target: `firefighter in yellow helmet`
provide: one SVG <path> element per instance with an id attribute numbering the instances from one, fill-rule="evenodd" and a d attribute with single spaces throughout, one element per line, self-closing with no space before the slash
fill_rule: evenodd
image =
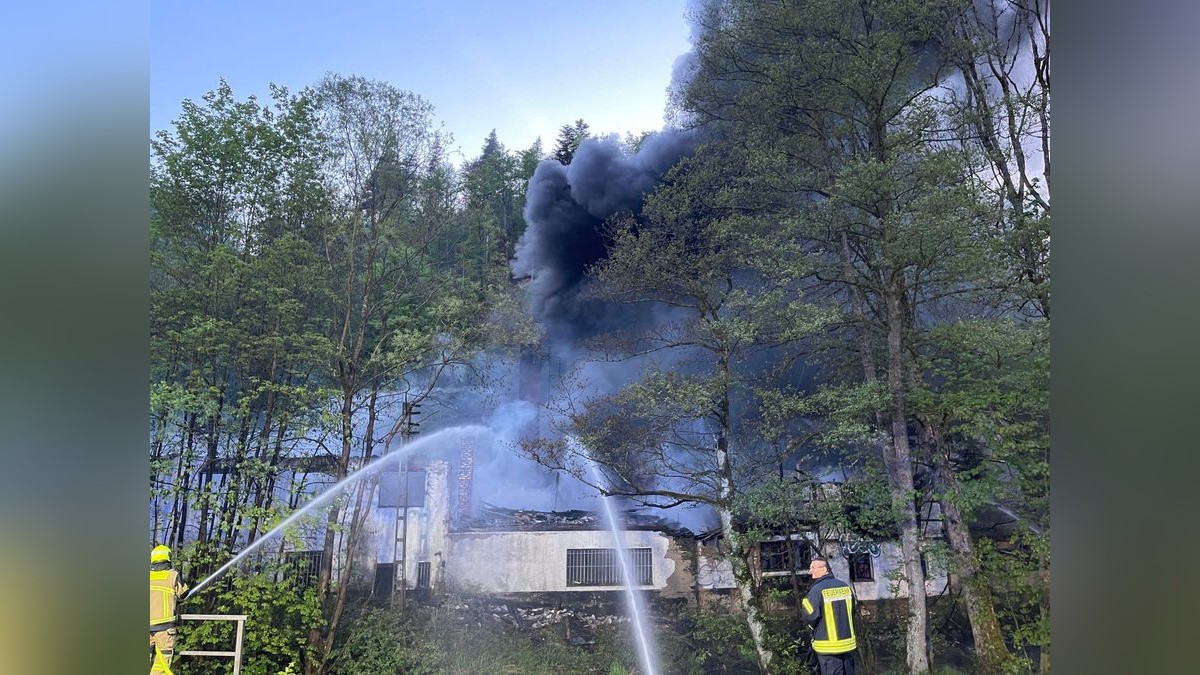
<path id="1" fill-rule="evenodd" d="M 802 602 L 802 618 L 813 628 L 812 649 L 816 654 L 822 675 L 855 675 L 854 651 L 857 647 L 853 616 L 855 600 L 852 587 L 833 576 L 827 560 L 819 557 L 814 557 L 809 565 L 813 584 Z"/>
<path id="2" fill-rule="evenodd" d="M 171 675 L 170 664 L 173 656 L 178 616 L 177 606 L 180 597 L 187 589 L 179 572 L 173 568 L 170 558 L 170 548 L 160 544 L 152 549 L 150 559 L 150 644 L 152 649 L 151 674 L 158 673 Z"/>

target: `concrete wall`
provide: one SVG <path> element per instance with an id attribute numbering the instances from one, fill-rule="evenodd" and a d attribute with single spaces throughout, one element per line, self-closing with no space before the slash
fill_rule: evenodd
<path id="1" fill-rule="evenodd" d="M 696 582 L 701 589 L 710 590 L 732 589 L 736 587 L 731 563 L 716 544 L 716 538 L 708 541 L 697 541 L 697 547 L 698 569 Z"/>
<path id="2" fill-rule="evenodd" d="M 450 532 L 450 508 L 449 463 L 435 460 L 427 466 L 425 506 L 408 509 L 406 577 L 410 589 L 416 586 L 419 562 L 430 562 L 432 588 L 496 594 L 605 591 L 614 589 L 609 586 L 566 586 L 566 549 L 613 548 L 612 533 L 606 530 L 486 531 Z M 713 540 L 676 539 L 664 533 L 652 531 L 626 531 L 621 534 L 626 548 L 652 548 L 652 584 L 643 588 L 657 591 L 660 597 L 721 602 L 736 588 L 730 563 Z M 852 582 L 858 599 L 872 601 L 909 597 L 908 583 L 899 581 L 903 569 L 898 542 L 877 542 L 870 549 L 874 581 Z M 396 508 L 373 509 L 369 519 L 367 556 L 381 563 L 393 562 L 396 519 Z M 846 547 L 832 541 L 822 551 L 838 578 L 849 581 L 849 564 Z M 927 595 L 942 594 L 947 582 L 945 572 L 932 567 L 925 586 Z M 373 576 L 373 566 L 364 560 L 361 573 Z"/>
<path id="3" fill-rule="evenodd" d="M 408 588 L 415 588 L 418 575 L 418 563 L 429 562 L 431 571 L 431 587 L 438 590 L 445 582 L 445 560 L 448 547 L 450 500 L 448 477 L 450 466 L 446 461 L 432 461 L 426 468 L 425 502 L 423 507 L 408 507 L 407 512 L 405 555 L 405 577 Z M 395 546 L 398 508 L 378 508 L 378 494 L 369 517 L 367 535 L 375 563 L 392 563 L 398 553 Z"/>
<path id="4" fill-rule="evenodd" d="M 694 541 L 690 537 L 683 540 L 667 537 L 669 544 L 666 553 L 666 559 L 663 564 L 664 570 L 673 565 L 673 573 L 666 574 L 664 586 L 658 592 L 659 597 L 670 599 L 683 599 L 693 603 L 696 599 L 696 591 L 693 565 L 694 553 Z"/>
<path id="5" fill-rule="evenodd" d="M 908 583 L 901 580 L 903 569 L 901 549 L 897 542 L 879 542 L 870 551 L 872 558 L 873 581 L 851 582 L 857 596 L 860 600 L 883 600 L 909 597 Z M 710 542 L 697 542 L 698 569 L 697 582 L 702 591 L 721 591 L 735 588 L 732 566 L 715 544 Z M 829 560 L 834 576 L 848 582 L 850 578 L 849 561 L 843 546 L 838 543 L 828 543 L 821 552 Z M 930 596 L 941 594 L 947 585 L 946 571 L 931 567 L 925 583 L 926 594 Z M 808 584 L 808 574 L 806 569 L 800 576 Z"/>
<path id="6" fill-rule="evenodd" d="M 568 530 L 563 531 L 455 532 L 449 534 L 449 552 L 446 558 L 446 579 L 449 588 L 465 592 L 504 594 L 509 593 L 583 591 L 611 591 L 613 586 L 568 586 L 566 582 L 567 549 L 613 548 L 612 532 L 606 531 Z M 677 575 L 691 576 L 679 553 L 669 554 L 673 540 L 663 533 L 650 531 L 624 531 L 621 543 L 628 548 L 650 548 L 652 552 L 652 584 L 641 588 L 677 593 L 690 586 L 690 581 L 682 581 Z"/>
<path id="7" fill-rule="evenodd" d="M 871 550 L 872 561 L 873 581 L 861 581 L 851 582 L 857 597 L 861 600 L 889 600 L 909 597 L 909 583 L 904 579 L 902 553 L 899 543 L 891 542 L 879 542 L 876 549 Z M 824 552 L 836 577 L 849 582 L 850 577 L 849 560 L 840 544 L 826 545 Z M 935 596 L 940 594 L 946 589 L 947 577 L 944 571 L 930 565 L 925 584 L 926 596 Z M 873 555 L 877 549 L 879 556 Z"/>

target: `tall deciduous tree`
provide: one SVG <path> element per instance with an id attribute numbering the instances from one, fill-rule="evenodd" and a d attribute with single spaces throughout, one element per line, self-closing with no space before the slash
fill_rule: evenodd
<path id="1" fill-rule="evenodd" d="M 1032 644 L 1040 646 L 1042 671 L 1049 670 L 1048 527 L 1045 504 L 1049 489 L 1047 383 L 1050 304 L 1050 120 L 1049 3 L 1035 2 L 965 3 L 957 19 L 946 26 L 941 40 L 956 69 L 946 82 L 944 102 L 953 119 L 962 126 L 950 137 L 980 157 L 979 170 L 990 205 L 989 227 L 982 234 L 996 243 L 998 278 L 990 304 L 996 316 L 943 331 L 933 342 L 941 364 L 930 388 L 935 409 L 919 414 L 923 440 L 930 444 L 941 483 L 947 535 L 982 668 L 999 672 L 1016 656 L 1007 650 L 1000 618 L 1008 624 L 1009 642 L 1021 647 Z M 969 535 L 968 524 L 981 511 L 999 505 L 1018 520 L 1019 544 L 1008 549 L 1009 563 L 989 566 L 980 549 Z M 1004 577 L 1021 576 L 1037 601 L 1033 613 L 1023 608 L 1022 595 L 998 591 L 1012 586 Z"/>
<path id="2" fill-rule="evenodd" d="M 423 249 L 432 232 L 415 222 L 421 187 L 432 157 L 439 152 L 440 137 L 433 127 L 432 107 L 418 96 L 366 78 L 329 75 L 311 90 L 329 155 L 322 174 L 335 193 L 334 210 L 320 249 L 328 267 L 335 299 L 328 308 L 331 317 L 329 338 L 334 346 L 329 370 L 338 389 L 338 450 L 335 460 L 335 480 L 348 476 L 354 456 L 369 461 L 382 434 L 375 429 L 384 405 L 379 396 L 399 375 L 386 358 L 394 341 L 405 339 L 407 326 L 400 325 L 401 317 L 426 310 L 432 297 L 432 280 Z M 324 635 L 314 632 L 309 641 L 324 646 L 306 666 L 306 673 L 320 672 L 346 601 L 347 583 L 333 585 L 332 572 L 340 520 L 346 515 L 339 503 L 328 514 L 318 588 L 325 601 L 325 615 L 331 620 Z M 359 532 L 354 514 L 342 542 L 347 562 Z"/>
<path id="3" fill-rule="evenodd" d="M 948 25 L 941 40 L 954 63 L 957 75 L 947 83 L 947 101 L 969 133 L 958 134 L 963 143 L 975 147 L 986 160 L 986 172 L 997 208 L 996 228 L 1012 267 L 1011 281 L 1020 312 L 1032 318 L 1050 318 L 1050 23 L 1049 4 L 1047 0 L 1007 1 L 989 3 L 966 3 L 957 19 Z"/>
<path id="4" fill-rule="evenodd" d="M 333 214 L 320 243 L 333 291 L 328 311 L 332 357 L 328 370 L 337 387 L 338 452 L 335 458 L 335 479 L 347 477 L 354 462 L 368 462 L 377 452 L 387 452 L 395 438 L 406 428 L 411 409 L 400 405 L 401 399 L 415 405 L 430 396 L 447 369 L 466 364 L 491 337 L 486 329 L 494 289 L 482 279 L 438 268 L 440 238 L 456 219 L 456 184 L 442 152 L 443 139 L 434 122 L 432 107 L 418 96 L 366 78 L 329 75 L 310 91 L 329 155 L 322 174 L 335 194 Z M 335 584 L 331 554 L 324 557 L 317 585 L 326 598 L 327 629 L 310 640 L 321 647 L 306 668 L 309 673 L 321 672 L 348 600 L 348 577 L 369 497 L 361 488 L 353 495 L 354 508 L 339 504 L 330 510 L 325 531 L 325 550 L 345 557 L 341 581 Z"/>

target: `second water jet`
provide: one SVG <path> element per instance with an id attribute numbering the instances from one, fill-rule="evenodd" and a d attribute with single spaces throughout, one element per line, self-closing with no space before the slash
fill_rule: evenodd
<path id="1" fill-rule="evenodd" d="M 624 544 L 619 523 L 612 505 L 612 498 L 602 493 L 600 497 L 608 527 L 612 534 L 625 592 L 627 604 L 633 620 L 640 661 L 645 675 L 658 675 L 646 623 L 646 612 L 642 599 L 634 589 L 634 580 L 628 547 Z M 598 465 L 587 450 L 574 439 L 568 439 L 588 464 L 590 473 L 597 487 L 606 483 Z"/>

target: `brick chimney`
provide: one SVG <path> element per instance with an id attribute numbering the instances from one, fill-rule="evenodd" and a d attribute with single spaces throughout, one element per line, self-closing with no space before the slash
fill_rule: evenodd
<path id="1" fill-rule="evenodd" d="M 461 439 L 460 466 L 457 483 L 457 507 L 455 520 L 459 523 L 465 523 L 470 519 L 473 509 L 473 485 L 475 450 L 476 438 L 472 436 Z"/>

